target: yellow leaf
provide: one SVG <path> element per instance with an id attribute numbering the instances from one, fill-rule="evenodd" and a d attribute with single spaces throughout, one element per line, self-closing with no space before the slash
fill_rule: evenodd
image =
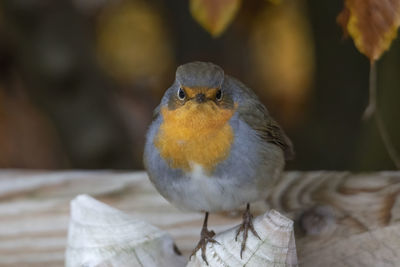
<path id="1" fill-rule="evenodd" d="M 192 15 L 202 27 L 206 29 L 212 36 L 216 37 L 220 35 L 227 27 L 232 21 L 240 7 L 241 0 L 190 0 L 190 11 Z"/>
<path id="2" fill-rule="evenodd" d="M 303 122 L 303 116 L 305 112 L 305 107 L 310 95 L 310 91 L 314 75 L 314 49 L 311 28 L 304 5 L 304 1 L 285 1 L 281 5 L 275 6 L 270 6 L 262 11 L 254 20 L 253 27 L 250 31 L 249 46 L 249 55 L 251 62 L 253 79 L 257 84 L 257 88 L 262 88 L 262 91 L 257 92 L 263 99 L 267 101 L 268 107 L 275 112 L 278 117 L 280 122 L 287 128 L 296 127 Z"/>
<path id="3" fill-rule="evenodd" d="M 379 59 L 383 52 L 389 48 L 393 39 L 395 39 L 397 34 L 397 30 L 400 25 L 400 0 L 345 0 L 345 7 L 337 17 L 337 21 L 342 27 L 345 35 L 351 35 L 358 50 L 369 58 L 371 62 Z"/>
<path id="4" fill-rule="evenodd" d="M 165 25 L 156 9 L 144 1 L 130 0 L 115 2 L 104 8 L 98 18 L 97 25 L 97 53 L 103 69 L 119 82 L 128 84 L 137 83 L 142 84 L 143 88 L 150 87 L 156 87 L 162 75 L 167 72 L 173 64 L 172 51 L 169 37 L 166 32 Z"/>

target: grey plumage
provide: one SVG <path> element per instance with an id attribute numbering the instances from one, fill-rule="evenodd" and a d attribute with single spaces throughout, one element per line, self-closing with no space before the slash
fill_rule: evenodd
<path id="1" fill-rule="evenodd" d="M 179 85 L 190 87 L 197 87 L 220 88 L 224 80 L 224 71 L 218 66 L 212 63 L 202 62 L 191 62 L 178 67 L 176 73 L 176 80 Z"/>
<path id="2" fill-rule="evenodd" d="M 227 87 L 231 86 L 235 88 L 241 88 L 237 90 L 238 94 L 233 100 L 239 102 L 238 111 L 240 118 L 256 131 L 258 135 L 268 142 L 278 145 L 284 152 L 286 161 L 294 158 L 294 152 L 292 143 L 290 140 L 276 121 L 272 118 L 267 109 L 260 101 L 259 99 L 252 90 L 236 79 L 228 76 L 227 81 L 225 86 Z"/>

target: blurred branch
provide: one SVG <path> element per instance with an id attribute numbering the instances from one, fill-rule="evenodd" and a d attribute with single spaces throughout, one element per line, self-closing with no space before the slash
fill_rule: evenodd
<path id="1" fill-rule="evenodd" d="M 396 150 L 392 141 L 389 135 L 383 120 L 379 109 L 377 105 L 377 75 L 376 64 L 373 60 L 370 64 L 369 81 L 369 103 L 363 115 L 363 120 L 369 119 L 373 115 L 380 135 L 384 144 L 385 148 L 387 151 L 389 156 L 395 165 L 397 169 L 400 169 L 400 157 Z"/>
<path id="2" fill-rule="evenodd" d="M 377 75 L 376 66 L 374 61 L 373 60 L 370 64 L 369 79 L 369 100 L 368 105 L 365 110 L 363 116 L 363 120 L 367 120 L 373 115 L 376 110 L 376 99 Z"/>

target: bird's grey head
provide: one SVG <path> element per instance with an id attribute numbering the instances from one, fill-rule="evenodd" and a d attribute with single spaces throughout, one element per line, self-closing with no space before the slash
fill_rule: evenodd
<path id="1" fill-rule="evenodd" d="M 176 79 L 177 83 L 181 86 L 190 87 L 219 88 L 222 86 L 224 79 L 224 72 L 222 68 L 212 63 L 206 62 L 191 62 L 178 67 L 176 73 Z"/>
<path id="2" fill-rule="evenodd" d="M 180 66 L 177 68 L 175 81 L 171 87 L 167 91 L 163 98 L 162 103 L 168 105 L 168 109 L 176 109 L 194 101 L 200 104 L 213 102 L 216 105 L 222 108 L 234 108 L 231 94 L 224 87 L 224 72 L 222 68 L 212 63 L 202 62 L 192 62 Z"/>

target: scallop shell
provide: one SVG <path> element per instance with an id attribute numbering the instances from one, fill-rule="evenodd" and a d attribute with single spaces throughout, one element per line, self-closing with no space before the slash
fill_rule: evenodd
<path id="1" fill-rule="evenodd" d="M 298 266 L 293 227 L 293 221 L 283 216 L 274 209 L 256 218 L 253 221 L 254 227 L 261 239 L 261 240 L 256 237 L 249 231 L 246 247 L 243 253 L 243 259 L 240 258 L 240 254 L 242 235 L 241 233 L 235 242 L 235 237 L 238 226 L 219 234 L 213 238 L 221 244 L 212 243 L 208 243 L 206 251 L 207 260 L 210 267 L 230 267 L 245 266 L 249 267 L 254 266 Z M 207 266 L 202 259 L 200 250 L 192 258 L 187 267 Z"/>
<path id="2" fill-rule="evenodd" d="M 65 261 L 65 266 L 69 267 L 82 266 L 161 266 L 185 266 L 185 258 L 177 254 L 174 249 L 174 244 L 172 238 L 165 232 L 145 222 L 133 218 L 129 215 L 96 200 L 86 195 L 80 195 L 71 201 L 71 215 L 68 234 L 68 242 Z"/>

